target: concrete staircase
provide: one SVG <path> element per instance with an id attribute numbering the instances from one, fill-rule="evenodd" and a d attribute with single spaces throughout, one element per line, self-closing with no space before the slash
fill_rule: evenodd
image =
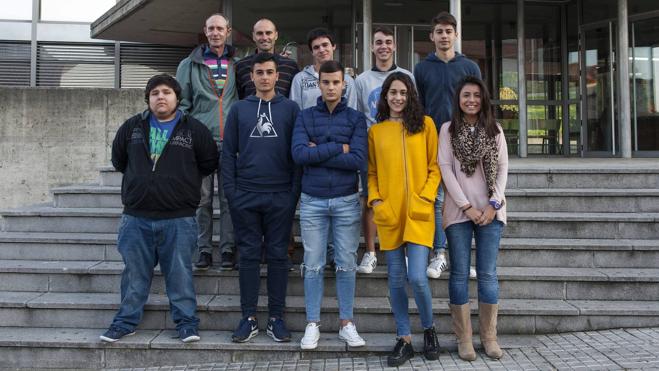
<path id="1" fill-rule="evenodd" d="M 120 274 L 123 266 L 116 250 L 116 228 L 121 211 L 120 192 L 121 176 L 109 168 L 102 168 L 99 184 L 53 188 L 53 203 L 3 211 L 0 238 L 0 367 L 59 368 L 141 367 L 151 365 L 345 356 L 347 351 L 357 356 L 389 351 L 394 342 L 395 327 L 390 310 L 383 255 L 376 273 L 358 276 L 355 320 L 368 345 L 362 349 L 349 349 L 337 339 L 338 313 L 332 272 L 327 271 L 321 346 L 314 352 L 299 352 L 298 342 L 305 325 L 303 286 L 298 270 L 290 273 L 286 319 L 295 341 L 279 345 L 263 334 L 248 344 L 231 344 L 230 335 L 240 317 L 238 273 L 213 270 L 195 273 L 202 342 L 184 345 L 175 338 L 162 277 L 157 272 L 143 322 L 137 334 L 112 345 L 99 342 L 97 337 L 108 326 L 118 307 Z M 512 161 L 508 185 L 509 220 L 499 254 L 500 304 L 499 332 L 512 345 L 518 335 L 626 327 L 659 326 L 659 167 L 656 160 L 633 160 L 540 159 Z M 432 282 L 435 318 L 442 346 L 453 347 L 448 310 L 447 273 Z M 265 326 L 267 313 L 266 296 L 259 301 L 261 327 Z M 261 271 L 263 291 L 265 295 L 265 271 Z M 419 330 L 418 318 L 413 314 L 413 325 Z M 301 260 L 301 249 L 297 250 L 296 260 Z M 410 312 L 417 313 L 412 299 Z M 470 291 L 476 295 L 475 280 Z"/>

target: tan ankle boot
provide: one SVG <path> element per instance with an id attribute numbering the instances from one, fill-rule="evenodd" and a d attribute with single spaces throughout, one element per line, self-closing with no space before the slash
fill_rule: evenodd
<path id="1" fill-rule="evenodd" d="M 488 357 L 495 359 L 500 359 L 503 354 L 497 342 L 497 326 L 498 304 L 487 304 L 479 302 L 479 316 L 480 336 L 481 342 Z"/>
<path id="2" fill-rule="evenodd" d="M 457 305 L 449 304 L 453 325 L 453 329 L 456 336 L 457 337 L 459 357 L 464 360 L 469 361 L 473 361 L 476 359 L 476 355 L 472 341 L 472 329 L 470 315 L 470 308 L 469 303 L 461 305 Z"/>

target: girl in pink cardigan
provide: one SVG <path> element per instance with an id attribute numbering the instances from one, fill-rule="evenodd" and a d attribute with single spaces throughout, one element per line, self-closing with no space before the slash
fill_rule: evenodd
<path id="1" fill-rule="evenodd" d="M 507 148 L 502 128 L 494 119 L 488 90 L 479 78 L 468 76 L 458 85 L 453 102 L 453 118 L 442 126 L 439 136 L 440 145 L 438 158 L 446 191 L 443 213 L 443 225 L 450 250 L 449 298 L 454 331 L 457 337 L 459 357 L 472 362 L 476 357 L 472 342 L 468 285 L 472 238 L 476 244 L 476 265 L 478 286 L 480 337 L 488 357 L 499 359 L 503 354 L 497 342 L 498 285 L 496 263 L 500 239 L 506 220 L 506 205 L 504 193 L 507 179 L 508 163 Z"/>

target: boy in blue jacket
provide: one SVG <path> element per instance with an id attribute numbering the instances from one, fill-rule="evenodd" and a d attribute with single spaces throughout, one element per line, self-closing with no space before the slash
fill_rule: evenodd
<path id="1" fill-rule="evenodd" d="M 278 78 L 276 58 L 272 53 L 257 53 L 252 60 L 251 77 L 256 89 L 256 94 L 236 103 L 230 111 L 224 133 L 224 143 L 221 164 L 224 191 L 227 197 L 235 232 L 235 240 L 240 254 L 239 275 L 242 318 L 232 337 L 233 342 L 246 342 L 259 333 L 256 315 L 260 278 L 261 245 L 265 244 L 266 257 L 268 268 L 267 277 L 269 318 L 266 333 L 278 342 L 290 341 L 291 336 L 283 320 L 289 267 L 288 258 L 288 243 L 300 189 L 299 182 L 300 174 L 291 157 L 291 139 L 295 122 L 299 109 L 296 103 L 276 93 L 275 85 Z"/>
<path id="2" fill-rule="evenodd" d="M 361 211 L 358 189 L 358 170 L 363 169 L 367 157 L 366 119 L 363 114 L 347 106 L 346 99 L 340 96 L 345 84 L 342 64 L 335 61 L 328 61 L 319 66 L 319 85 L 321 93 L 316 106 L 305 109 L 298 116 L 295 126 L 292 149 L 294 161 L 303 167 L 300 219 L 301 232 L 304 248 L 304 261 L 303 268 L 307 325 L 301 343 L 301 349 L 316 349 L 319 338 L 320 308 L 323 295 L 323 277 L 326 255 L 328 233 L 330 229 L 334 239 L 336 271 L 336 291 L 339 308 L 340 329 L 339 337 L 352 347 L 365 345 L 365 341 L 360 337 L 352 320 L 356 271 L 356 253 L 359 243 Z"/>

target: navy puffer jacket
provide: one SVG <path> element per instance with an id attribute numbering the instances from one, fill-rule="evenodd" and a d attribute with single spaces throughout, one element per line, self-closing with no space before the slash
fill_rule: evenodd
<path id="1" fill-rule="evenodd" d="M 292 148 L 293 160 L 299 165 L 303 166 L 302 192 L 314 197 L 325 198 L 332 198 L 345 196 L 356 193 L 358 189 L 358 170 L 366 171 L 367 143 L 366 117 L 360 112 L 348 107 L 344 97 L 331 114 L 320 96 L 316 106 L 301 111 L 298 115 L 293 133 Z M 343 144 L 348 144 L 350 148 L 349 153 L 343 153 Z M 309 146 L 310 141 L 316 146 Z"/>

